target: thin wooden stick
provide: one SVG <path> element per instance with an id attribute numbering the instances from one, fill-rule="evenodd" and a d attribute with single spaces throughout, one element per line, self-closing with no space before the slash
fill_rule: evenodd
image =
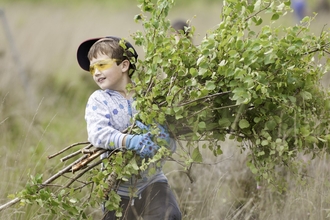
<path id="1" fill-rule="evenodd" d="M 70 186 L 72 184 L 82 176 L 88 171 L 92 169 L 98 165 L 102 163 L 102 159 L 100 159 L 100 160 L 89 166 L 83 171 L 77 175 L 73 178 L 72 179 L 64 188 L 66 188 Z"/>
<path id="2" fill-rule="evenodd" d="M 69 171 L 72 167 L 73 166 L 78 163 L 82 160 L 88 157 L 89 156 L 85 155 L 83 156 L 72 163 L 68 166 L 61 170 L 57 173 L 45 181 L 43 184 L 47 184 L 52 182 L 58 178 L 65 173 Z"/>
<path id="3" fill-rule="evenodd" d="M 91 144 L 88 142 L 77 142 L 79 143 L 75 143 L 71 145 L 66 147 L 60 151 L 52 155 L 50 155 L 49 154 L 48 159 L 50 159 L 57 156 L 70 149 L 73 147 L 80 145 L 87 144 Z"/>
<path id="4" fill-rule="evenodd" d="M 1 211 L 19 202 L 20 202 L 21 199 L 20 198 L 16 198 L 14 199 L 9 202 L 5 204 L 0 206 L 0 211 Z"/>
<path id="5" fill-rule="evenodd" d="M 82 153 L 82 150 L 79 150 L 66 156 L 60 159 L 61 162 L 63 162 L 73 157 L 78 155 L 78 154 Z M 89 145 L 82 149 L 88 149 L 94 146 L 90 144 L 91 145 Z"/>
<path id="6" fill-rule="evenodd" d="M 99 151 L 98 151 L 95 153 L 91 155 L 90 156 L 86 155 L 87 157 L 84 159 L 80 161 L 77 164 L 73 165 L 70 171 L 73 173 L 77 171 L 78 170 L 79 170 L 83 167 L 84 167 L 93 160 L 98 157 L 102 154 L 106 152 L 107 151 L 109 150 L 103 149 Z"/>
<path id="7" fill-rule="evenodd" d="M 92 154 L 101 149 L 98 148 L 94 150 L 84 149 L 82 149 L 81 152 L 83 154 Z"/>
<path id="8" fill-rule="evenodd" d="M 103 159 L 100 159 L 100 160 L 87 167 L 87 169 L 85 165 L 84 169 L 85 167 L 86 169 L 79 174 L 73 178 L 71 178 L 71 181 L 63 188 L 68 188 L 72 183 L 76 181 L 83 175 L 88 171 L 100 164 L 101 164 Z M 107 157 L 110 157 L 113 153 L 117 151 L 116 148 L 115 150 L 111 151 L 109 156 Z M 80 169 L 82 167 L 81 165 Z M 94 158 L 95 160 L 95 157 Z"/>

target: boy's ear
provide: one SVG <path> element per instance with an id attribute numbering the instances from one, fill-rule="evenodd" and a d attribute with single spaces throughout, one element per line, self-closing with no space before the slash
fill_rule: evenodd
<path id="1" fill-rule="evenodd" d="M 123 60 L 121 64 L 122 66 L 122 72 L 127 72 L 128 71 L 130 66 L 130 62 L 127 60 Z"/>

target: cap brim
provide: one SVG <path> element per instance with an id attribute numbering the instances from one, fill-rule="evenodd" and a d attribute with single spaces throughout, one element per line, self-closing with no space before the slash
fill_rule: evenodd
<path id="1" fill-rule="evenodd" d="M 83 42 L 82 42 L 78 48 L 77 53 L 77 59 L 78 63 L 83 70 L 89 71 L 90 66 L 90 62 L 88 58 L 88 53 L 93 44 L 101 38 L 95 38 L 87 40 Z"/>

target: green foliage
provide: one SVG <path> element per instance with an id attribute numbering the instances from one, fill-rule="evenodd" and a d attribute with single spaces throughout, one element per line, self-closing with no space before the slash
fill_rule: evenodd
<path id="1" fill-rule="evenodd" d="M 187 161 L 201 162 L 195 141 L 209 141 L 209 148 L 216 155 L 221 153 L 221 147 L 217 144 L 219 140 L 224 140 L 228 137 L 242 143 L 241 148 L 250 150 L 250 160 L 248 164 L 253 172 L 271 182 L 276 178 L 275 167 L 284 165 L 294 167 L 291 162 L 299 152 L 307 152 L 316 153 L 327 147 L 330 139 L 328 134 L 329 122 L 328 110 L 329 94 L 321 88 L 320 79 L 329 69 L 329 32 L 324 31 L 317 37 L 308 31 L 312 18 L 305 18 L 300 25 L 289 27 L 276 26 L 276 21 L 290 10 L 290 1 L 245 1 L 231 0 L 225 1 L 221 17 L 222 21 L 202 41 L 200 45 L 193 45 L 190 39 L 195 32 L 192 26 L 188 37 L 181 35 L 179 41 L 175 37 L 166 16 L 175 1 L 147 1 L 139 0 L 139 6 L 144 14 L 137 15 L 136 20 L 144 25 L 144 32 L 136 32 L 134 38 L 137 45 L 142 46 L 145 52 L 145 59 L 140 61 L 135 77 L 136 87 L 136 107 L 140 110 L 139 119 L 148 124 L 155 122 L 167 123 L 174 138 L 189 142 L 184 148 L 183 158 Z M 264 24 L 261 16 L 263 12 L 270 15 L 270 23 Z M 192 158 L 187 154 L 192 151 Z M 256 32 L 258 25 L 261 29 Z"/>
<path id="2" fill-rule="evenodd" d="M 76 194 L 74 189 L 62 189 L 58 191 L 53 190 L 42 183 L 42 175 L 38 175 L 36 176 L 30 176 L 30 181 L 26 184 L 25 189 L 21 191 L 14 195 L 10 195 L 10 197 L 15 198 L 13 197 L 20 198 L 20 206 L 30 205 L 35 203 L 44 208 L 51 214 L 56 214 L 57 216 L 61 216 L 61 219 L 71 219 L 72 217 L 76 217 L 79 219 L 87 219 L 87 215 L 83 210 L 91 204 L 84 202 L 77 198 Z"/>

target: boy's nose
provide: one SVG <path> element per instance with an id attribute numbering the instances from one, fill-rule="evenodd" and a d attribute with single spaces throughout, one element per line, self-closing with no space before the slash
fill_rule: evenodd
<path id="1" fill-rule="evenodd" d="M 95 67 L 94 75 L 96 76 L 102 73 L 96 68 Z"/>

